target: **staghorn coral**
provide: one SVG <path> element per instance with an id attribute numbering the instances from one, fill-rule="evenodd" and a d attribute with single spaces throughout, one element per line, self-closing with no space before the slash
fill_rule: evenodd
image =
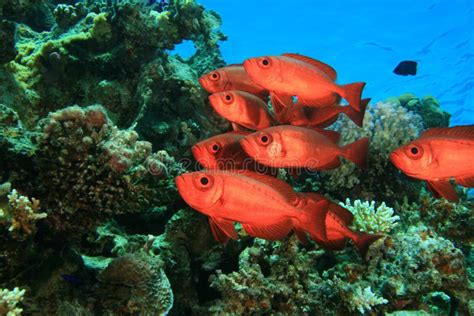
<path id="1" fill-rule="evenodd" d="M 363 314 L 366 312 L 371 311 L 373 306 L 388 303 L 388 301 L 382 297 L 380 297 L 373 293 L 371 287 L 369 286 L 363 289 L 357 286 L 351 295 L 350 303 L 350 307 L 352 311 L 356 310 Z"/>
<path id="2" fill-rule="evenodd" d="M 332 126 L 333 128 L 342 134 L 342 143 L 346 144 L 354 141 L 359 138 L 369 136 L 370 140 L 368 168 L 364 169 L 357 168 L 354 164 L 344 161 L 342 166 L 334 170 L 321 173 L 321 179 L 324 190 L 333 196 L 343 200 L 348 197 L 353 198 L 375 199 L 390 202 L 406 195 L 411 200 L 418 199 L 418 193 L 420 189 L 420 184 L 414 181 L 410 181 L 397 170 L 390 162 L 388 158 L 391 151 L 417 137 L 423 128 L 422 118 L 416 114 L 395 103 L 381 102 L 369 107 L 364 118 L 364 128 L 358 128 L 346 118 L 342 118 Z"/>
<path id="3" fill-rule="evenodd" d="M 0 224 L 7 225 L 8 227 L 8 231 L 13 234 L 14 237 L 20 239 L 36 233 L 36 221 L 46 218 L 48 214 L 39 212 L 40 206 L 40 201 L 34 198 L 29 199 L 28 197 L 19 194 L 16 189 L 12 189 L 7 195 L 8 201 L 8 207 L 2 208 L 0 203 Z M 8 187 L 10 183 L 2 184 L 2 188 Z M 0 198 L 2 198 L 2 194 L 0 191 Z"/>
<path id="4" fill-rule="evenodd" d="M 376 209 L 375 206 L 375 201 L 370 202 L 357 200 L 351 203 L 350 199 L 346 199 L 345 203 L 338 203 L 342 206 L 354 214 L 354 220 L 351 226 L 356 230 L 374 234 L 383 233 L 389 233 L 398 224 L 397 221 L 401 218 L 397 215 L 394 215 L 395 213 L 393 209 L 386 206 L 383 201 Z"/>
<path id="5" fill-rule="evenodd" d="M 23 297 L 25 293 L 24 289 L 20 290 L 17 286 L 13 290 L 3 289 L 0 292 L 0 314 L 8 316 L 16 316 L 22 314 L 23 309 L 16 306 L 23 301 Z"/>

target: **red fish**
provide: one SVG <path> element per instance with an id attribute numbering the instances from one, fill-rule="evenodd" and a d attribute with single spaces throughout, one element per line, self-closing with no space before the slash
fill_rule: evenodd
<path id="1" fill-rule="evenodd" d="M 351 239 L 361 254 L 365 256 L 368 248 L 371 244 L 381 237 L 381 235 L 375 235 L 354 231 L 349 228 L 353 220 L 353 214 L 341 206 L 335 203 L 329 201 L 323 196 L 317 193 L 301 193 L 314 202 L 317 203 L 322 200 L 326 200 L 329 204 L 329 209 L 325 220 L 326 230 L 326 240 L 315 240 L 322 248 L 330 250 L 342 250 L 346 245 L 347 240 Z M 296 232 L 299 238 L 304 238 L 300 232 Z"/>
<path id="2" fill-rule="evenodd" d="M 271 240 L 281 239 L 294 229 L 306 232 L 314 239 L 326 239 L 324 224 L 328 207 L 328 202 L 323 200 L 308 204 L 285 182 L 276 178 L 247 171 L 230 172 L 226 171 L 215 170 L 202 172 L 194 172 L 181 175 L 175 179 L 179 193 L 186 203 L 196 210 L 208 216 L 212 233 L 218 242 L 226 242 L 229 238 L 238 239 L 234 226 L 235 221 L 241 223 L 244 230 L 251 236 Z"/>
<path id="3" fill-rule="evenodd" d="M 216 112 L 228 120 L 251 130 L 258 130 L 273 126 L 274 120 L 268 109 L 267 104 L 258 97 L 252 94 L 242 91 L 225 91 L 223 92 L 215 93 L 209 96 L 210 103 Z"/>
<path id="4" fill-rule="evenodd" d="M 268 91 L 256 83 L 252 81 L 241 64 L 231 65 L 217 69 L 205 74 L 198 79 L 201 85 L 207 92 L 212 93 L 220 92 L 230 90 L 238 90 L 247 92 L 258 96 L 264 99 L 268 96 Z"/>
<path id="5" fill-rule="evenodd" d="M 336 73 L 334 69 L 326 64 L 319 61 L 302 55 L 294 54 L 284 54 L 281 56 L 267 56 L 247 59 L 243 65 L 250 78 L 256 83 L 260 85 L 269 91 L 272 98 L 272 105 L 286 104 L 289 97 L 296 96 L 298 104 L 316 106 L 328 106 L 337 102 L 340 97 L 344 98 L 349 104 L 353 108 L 357 111 L 361 111 L 361 96 L 365 83 L 360 82 L 344 85 L 338 85 L 334 82 L 336 78 Z M 276 112 L 280 112 L 282 106 L 277 106 Z"/>
<path id="6" fill-rule="evenodd" d="M 344 113 L 346 115 L 358 126 L 362 126 L 364 117 L 365 111 L 370 99 L 363 99 L 361 102 L 361 111 L 356 111 L 352 108 L 347 106 L 335 105 L 324 107 L 314 107 L 298 105 L 289 106 L 282 110 L 277 117 L 280 124 L 288 124 L 296 126 L 302 126 L 325 127 L 332 125 L 337 119 L 340 113 Z"/>
<path id="7" fill-rule="evenodd" d="M 240 141 L 249 133 L 239 132 L 229 132 L 211 137 L 196 144 L 191 148 L 194 158 L 206 169 L 233 170 L 244 169 L 272 175 L 276 174 L 277 170 L 262 165 L 257 163 L 244 152 L 240 145 Z"/>
<path id="8" fill-rule="evenodd" d="M 473 188 L 474 184 L 474 125 L 460 126 L 448 128 L 433 128 L 426 131 L 417 139 L 412 142 L 397 149 L 390 154 L 390 159 L 395 166 L 409 176 L 415 178 L 427 181 L 428 187 L 436 197 L 443 197 L 450 201 L 455 202 L 459 200 L 458 195 L 450 183 L 450 179 L 454 179 L 458 185 Z"/>
<path id="9" fill-rule="evenodd" d="M 296 126 L 281 125 L 269 128 L 246 136 L 240 143 L 244 151 L 251 157 L 258 162 L 267 166 L 283 168 L 302 168 L 310 170 L 325 170 L 337 168 L 340 164 L 340 157 L 344 157 L 361 167 L 365 167 L 367 158 L 368 144 L 368 138 L 363 138 L 353 143 L 343 146 L 339 146 L 332 140 L 318 132 L 310 129 Z"/>

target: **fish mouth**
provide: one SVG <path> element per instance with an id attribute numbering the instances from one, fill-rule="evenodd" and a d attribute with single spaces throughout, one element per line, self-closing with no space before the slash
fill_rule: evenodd
<path id="1" fill-rule="evenodd" d="M 401 156 L 396 152 L 392 152 L 389 156 L 389 158 L 393 165 L 395 165 L 397 168 L 401 169 L 400 166 Z"/>
<path id="2" fill-rule="evenodd" d="M 185 178 L 181 175 L 175 178 L 175 183 L 177 188 L 179 192 L 183 192 L 185 189 L 186 182 Z"/>
<path id="3" fill-rule="evenodd" d="M 251 70 L 252 63 L 251 59 L 248 59 L 244 61 L 243 64 L 242 64 L 246 72 L 249 72 L 250 68 Z"/>
<path id="4" fill-rule="evenodd" d="M 194 157 L 198 162 L 199 160 L 199 159 L 201 155 L 200 156 L 201 152 L 201 148 L 200 150 L 199 146 L 195 145 L 191 147 L 191 151 Z"/>

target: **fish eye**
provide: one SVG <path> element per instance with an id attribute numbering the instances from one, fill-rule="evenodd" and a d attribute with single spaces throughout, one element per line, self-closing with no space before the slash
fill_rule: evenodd
<path id="1" fill-rule="evenodd" d="M 212 72 L 210 75 L 210 79 L 213 81 L 215 81 L 219 80 L 220 76 L 218 72 Z"/>
<path id="2" fill-rule="evenodd" d="M 224 98 L 224 102 L 228 104 L 230 104 L 233 100 L 234 99 L 232 94 L 228 93 L 226 94 L 225 94 Z"/>
<path id="3" fill-rule="evenodd" d="M 271 136 L 265 133 L 263 133 L 257 137 L 257 142 L 264 146 L 265 146 L 271 143 L 272 139 Z"/>
<path id="4" fill-rule="evenodd" d="M 220 150 L 220 148 L 219 144 L 215 143 L 210 146 L 210 151 L 215 154 L 216 153 Z"/>
<path id="5" fill-rule="evenodd" d="M 406 152 L 407 156 L 412 159 L 420 159 L 423 155 L 423 148 L 417 145 L 411 145 L 407 147 Z"/>
<path id="6" fill-rule="evenodd" d="M 264 68 L 268 68 L 271 64 L 270 60 L 267 58 L 263 58 L 259 60 L 259 63 L 260 67 Z"/>
<path id="7" fill-rule="evenodd" d="M 200 183 L 204 186 L 208 185 L 209 183 L 209 179 L 207 177 L 203 177 L 200 179 Z"/>
<path id="8" fill-rule="evenodd" d="M 205 174 L 200 174 L 195 180 L 195 182 L 198 188 L 203 189 L 209 189 L 213 184 L 213 177 Z"/>

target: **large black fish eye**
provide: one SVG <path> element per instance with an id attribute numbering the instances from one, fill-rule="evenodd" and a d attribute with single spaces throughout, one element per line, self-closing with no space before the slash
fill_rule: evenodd
<path id="1" fill-rule="evenodd" d="M 261 137 L 261 142 L 263 143 L 267 143 L 268 141 L 268 136 L 264 135 L 262 136 Z"/>
<path id="2" fill-rule="evenodd" d="M 231 101 L 232 98 L 230 94 L 227 94 L 225 97 L 227 101 Z"/>
<path id="3" fill-rule="evenodd" d="M 207 177 L 203 177 L 200 179 L 200 183 L 204 186 L 205 186 L 209 183 L 209 179 Z"/>
<path id="4" fill-rule="evenodd" d="M 417 147 L 412 147 L 410 150 L 412 154 L 416 155 L 416 153 L 417 155 L 419 151 Z"/>
<path id="5" fill-rule="evenodd" d="M 269 61 L 267 59 L 263 59 L 262 62 L 262 63 L 264 66 L 268 66 L 269 65 Z"/>
<path id="6" fill-rule="evenodd" d="M 216 81 L 219 80 L 220 76 L 218 72 L 214 72 L 210 74 L 210 78 L 212 81 Z"/>
<path id="7" fill-rule="evenodd" d="M 219 146 L 216 144 L 215 143 L 212 147 L 212 149 L 215 153 L 216 152 L 219 150 Z"/>

